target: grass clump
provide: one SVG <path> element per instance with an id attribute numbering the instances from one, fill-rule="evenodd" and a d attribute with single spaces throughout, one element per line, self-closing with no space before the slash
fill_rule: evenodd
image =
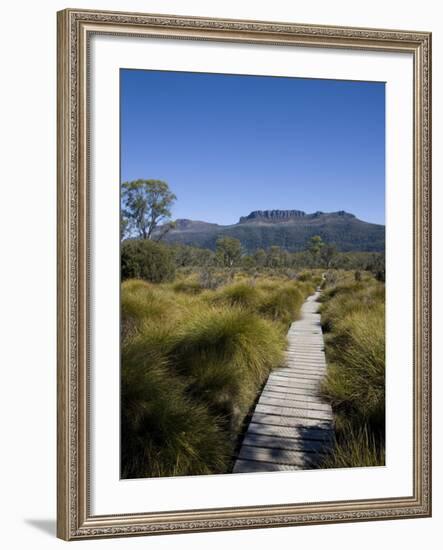
<path id="1" fill-rule="evenodd" d="M 333 452 L 326 462 L 330 467 L 377 465 L 384 464 L 385 414 L 385 320 L 384 285 L 372 279 L 339 285 L 325 293 L 321 310 L 323 327 L 326 333 L 326 352 L 328 360 L 328 372 L 323 385 L 323 392 L 332 404 L 336 419 L 336 444 Z"/>
<path id="2" fill-rule="evenodd" d="M 364 425 L 359 428 L 355 428 L 351 422 L 341 426 L 335 442 L 333 453 L 327 456 L 321 464 L 321 468 L 340 468 L 381 466 L 385 464 L 385 449 L 384 440 L 377 436 Z"/>
<path id="3" fill-rule="evenodd" d="M 375 305 L 380 304 L 384 305 L 384 284 L 378 283 L 373 279 L 365 282 L 362 281 L 349 283 L 339 284 L 325 291 L 322 295 L 320 299 L 323 304 L 320 310 L 322 327 L 324 332 L 335 332 L 339 323 L 349 314 L 360 312 L 367 312 Z"/>
<path id="4" fill-rule="evenodd" d="M 305 296 L 300 289 L 294 285 L 285 285 L 269 291 L 260 305 L 259 309 L 260 313 L 273 320 L 281 323 L 286 326 L 290 324 L 295 319 L 299 318 L 301 305 L 304 303 Z"/>
<path id="5" fill-rule="evenodd" d="M 122 374 L 121 403 L 122 411 L 121 428 L 122 440 L 121 473 L 123 478 L 149 477 L 215 473 L 224 471 L 229 461 L 230 451 L 229 441 L 217 421 L 203 406 L 191 401 L 186 394 L 186 386 L 177 378 L 171 377 L 166 357 L 154 349 L 149 349 L 142 337 L 138 337 L 122 351 Z"/>
<path id="6" fill-rule="evenodd" d="M 224 304 L 226 305 L 243 307 L 252 310 L 257 308 L 262 298 L 260 290 L 248 281 L 243 281 L 222 287 L 216 292 L 209 296 L 210 301 L 215 304 Z"/>
<path id="7" fill-rule="evenodd" d="M 222 304 L 239 307 L 255 312 L 269 320 L 274 321 L 283 329 L 287 329 L 292 321 L 296 320 L 299 316 L 301 307 L 306 297 L 314 292 L 314 287 L 310 283 L 289 281 L 267 276 L 253 280 L 243 280 L 221 287 L 215 292 L 206 295 L 209 302 L 216 305 Z"/>
<path id="8" fill-rule="evenodd" d="M 156 285 L 138 280 L 129 280 L 122 283 L 121 298 L 121 337 L 123 343 L 138 333 L 140 329 L 147 320 L 166 326 L 185 315 L 191 304 L 184 295 L 181 300 L 173 293 L 167 290 L 167 285 Z"/>
<path id="9" fill-rule="evenodd" d="M 176 336 L 174 346 L 171 352 L 172 360 L 178 373 L 185 377 L 189 384 L 189 389 L 192 396 L 205 402 L 213 413 L 225 418 L 229 430 L 235 435 L 235 430 L 239 427 L 253 400 L 259 387 L 266 379 L 271 369 L 282 363 L 285 340 L 280 332 L 272 323 L 246 310 L 226 308 L 211 308 L 203 310 L 184 323 Z"/>
<path id="10" fill-rule="evenodd" d="M 349 314 L 337 325 L 335 348 L 331 353 L 333 361 L 326 379 L 327 394 L 336 408 L 349 409 L 349 414 L 355 415 L 375 426 L 381 425 L 384 420 L 385 392 L 385 349 L 384 326 L 384 307 L 381 303 L 367 311 L 357 311 Z M 337 349 L 337 339 L 341 342 L 341 350 Z"/>
<path id="11" fill-rule="evenodd" d="M 193 295 L 201 293 L 203 289 L 202 285 L 198 281 L 190 279 L 175 282 L 172 287 L 175 292 L 179 292 L 189 294 L 193 294 Z"/>

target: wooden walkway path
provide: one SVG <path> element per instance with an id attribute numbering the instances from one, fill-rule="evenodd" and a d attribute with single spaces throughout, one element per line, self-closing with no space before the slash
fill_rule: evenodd
<path id="1" fill-rule="evenodd" d="M 285 365 L 271 373 L 260 397 L 243 440 L 233 469 L 234 473 L 311 469 L 329 448 L 333 437 L 333 417 L 330 405 L 324 402 L 319 395 L 319 385 L 326 372 L 323 336 L 320 323 L 319 305 L 317 301 L 319 290 L 306 300 L 301 309 L 301 318 L 293 323 L 288 332 L 288 346 Z"/>

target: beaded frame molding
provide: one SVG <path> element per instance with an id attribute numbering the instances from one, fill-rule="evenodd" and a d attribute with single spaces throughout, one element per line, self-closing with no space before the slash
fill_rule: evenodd
<path id="1" fill-rule="evenodd" d="M 58 475 L 57 535 L 66 540 L 105 537 L 193 532 L 421 517 L 431 516 L 431 265 L 431 33 L 424 32 L 304 25 L 290 23 L 219 19 L 197 17 L 109 12 L 68 9 L 58 13 L 58 246 Z M 413 495 L 407 497 L 229 508 L 97 516 L 91 515 L 89 493 L 88 436 L 88 284 L 88 47 L 91 35 L 101 34 L 234 42 L 411 53 L 414 61 L 414 128 L 413 145 L 414 167 L 413 217 L 414 231 L 414 273 L 413 384 L 414 388 L 413 467 Z"/>

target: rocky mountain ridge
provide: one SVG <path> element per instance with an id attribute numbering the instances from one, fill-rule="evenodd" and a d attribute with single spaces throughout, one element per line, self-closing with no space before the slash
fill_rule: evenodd
<path id="1" fill-rule="evenodd" d="M 310 238 L 315 235 L 320 235 L 325 242 L 335 245 L 339 251 L 370 251 L 379 252 L 384 251 L 385 241 L 385 226 L 377 224 L 369 223 L 359 219 L 353 214 L 342 210 L 334 212 L 326 212 L 318 211 L 310 213 L 295 209 L 282 210 L 278 209 L 252 211 L 248 215 L 240 217 L 238 223 L 229 225 L 222 225 L 199 220 L 177 219 L 174 228 L 166 235 L 165 240 L 169 242 L 180 243 L 214 250 L 218 238 L 227 236 L 239 239 L 247 252 L 252 252 L 260 248 L 268 248 L 272 246 L 279 246 L 291 252 L 304 250 Z"/>

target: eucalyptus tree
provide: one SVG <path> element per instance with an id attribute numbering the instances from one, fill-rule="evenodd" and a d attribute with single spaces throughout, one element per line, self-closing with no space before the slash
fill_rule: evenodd
<path id="1" fill-rule="evenodd" d="M 225 266 L 230 268 L 237 264 L 240 260 L 242 255 L 242 250 L 241 243 L 238 239 L 229 237 L 222 237 L 217 240 L 216 245 L 216 256 L 221 265 Z"/>
<path id="2" fill-rule="evenodd" d="M 159 240 L 174 226 L 170 221 L 171 213 L 171 207 L 176 199 L 175 194 L 171 192 L 169 186 L 166 182 L 159 180 L 147 180 L 139 179 L 134 181 L 124 182 L 122 185 L 122 225 L 125 229 L 126 235 L 135 236 L 142 239 Z"/>

